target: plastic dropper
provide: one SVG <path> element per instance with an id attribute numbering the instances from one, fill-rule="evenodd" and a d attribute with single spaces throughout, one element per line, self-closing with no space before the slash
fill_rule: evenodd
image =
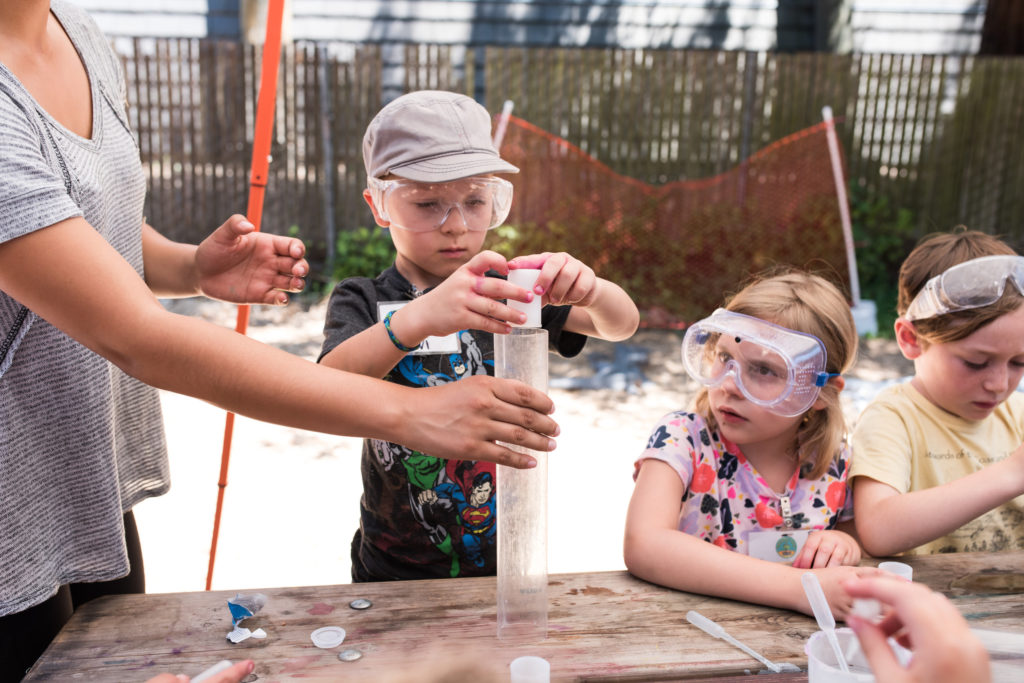
<path id="1" fill-rule="evenodd" d="M 687 621 L 715 638 L 722 639 L 740 649 L 757 660 L 773 672 L 777 673 L 782 671 L 782 667 L 778 664 L 772 662 L 725 632 L 722 626 L 708 618 L 693 610 L 689 610 L 686 615 Z"/>
<path id="2" fill-rule="evenodd" d="M 835 620 L 817 577 L 813 572 L 804 572 L 801 577 L 801 581 L 819 627 L 825 634 L 833 650 L 839 666 L 843 672 L 849 672 L 849 667 L 838 641 L 835 631 Z"/>

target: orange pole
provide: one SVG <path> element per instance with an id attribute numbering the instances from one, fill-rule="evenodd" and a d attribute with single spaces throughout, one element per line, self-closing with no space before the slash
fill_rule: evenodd
<path id="1" fill-rule="evenodd" d="M 260 231 L 264 197 L 268 176 L 281 46 L 281 28 L 283 16 L 284 0 L 269 0 L 268 4 L 265 39 L 262 56 L 261 77 L 255 124 L 249 195 L 246 216 L 255 227 L 256 231 Z M 208 570 L 205 588 L 208 592 L 211 588 L 223 502 L 226 486 L 235 414 L 229 411 L 226 416 L 217 499 Z M 239 305 L 237 313 L 235 332 L 246 334 L 249 317 L 249 305 Z"/>

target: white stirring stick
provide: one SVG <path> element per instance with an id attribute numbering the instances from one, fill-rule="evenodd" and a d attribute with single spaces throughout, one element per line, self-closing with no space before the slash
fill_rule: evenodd
<path id="1" fill-rule="evenodd" d="M 781 666 L 772 662 L 725 632 L 723 628 L 715 622 L 695 611 L 691 610 L 686 613 L 686 618 L 689 622 L 715 638 L 722 639 L 737 647 L 757 660 L 772 671 L 777 673 L 781 671 Z"/>
<path id="2" fill-rule="evenodd" d="M 844 672 L 849 672 L 849 668 L 835 633 L 835 620 L 816 575 L 811 572 L 804 572 L 801 577 L 801 581 L 819 627 L 825 634 L 833 650 L 840 668 Z"/>

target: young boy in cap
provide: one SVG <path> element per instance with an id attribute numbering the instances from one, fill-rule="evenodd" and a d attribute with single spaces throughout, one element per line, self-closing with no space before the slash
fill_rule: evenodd
<path id="1" fill-rule="evenodd" d="M 363 154 L 369 184 L 363 195 L 378 225 L 388 229 L 397 253 L 394 265 L 373 279 L 358 277 L 342 280 L 331 294 L 320 360 L 323 364 L 412 386 L 432 386 L 479 374 L 493 374 L 493 333 L 507 333 L 526 318 L 501 300 L 529 301 L 542 296 L 542 326 L 549 331 L 550 347 L 567 358 L 580 353 L 589 335 L 617 342 L 634 334 L 639 314 L 629 295 L 565 252 L 516 257 L 509 262 L 493 251 L 480 251 L 488 230 L 501 224 L 509 212 L 513 185 L 495 173 L 517 173 L 519 169 L 501 159 L 491 140 L 491 117 L 485 109 L 468 96 L 444 91 L 414 91 L 391 102 L 373 118 L 364 135 Z M 476 460 L 468 452 L 465 460 L 445 460 L 389 442 L 371 439 L 363 442 L 361 520 L 351 547 L 353 581 L 369 581 L 491 575 L 496 572 L 495 464 Z M 502 279 L 513 268 L 536 268 L 542 270 L 532 293 Z"/>

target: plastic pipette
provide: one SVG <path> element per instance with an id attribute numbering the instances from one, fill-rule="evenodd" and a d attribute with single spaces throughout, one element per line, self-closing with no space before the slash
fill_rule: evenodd
<path id="1" fill-rule="evenodd" d="M 782 668 L 779 664 L 774 663 L 726 633 L 724 629 L 720 625 L 706 617 L 695 611 L 691 610 L 686 613 L 687 621 L 715 638 L 722 639 L 740 649 L 757 660 L 773 672 L 781 672 Z"/>
<path id="2" fill-rule="evenodd" d="M 849 667 L 839 644 L 835 631 L 835 621 L 817 576 L 811 572 L 804 572 L 801 577 L 801 581 L 819 627 L 825 634 L 833 650 L 839 666 L 843 672 L 849 672 Z"/>

